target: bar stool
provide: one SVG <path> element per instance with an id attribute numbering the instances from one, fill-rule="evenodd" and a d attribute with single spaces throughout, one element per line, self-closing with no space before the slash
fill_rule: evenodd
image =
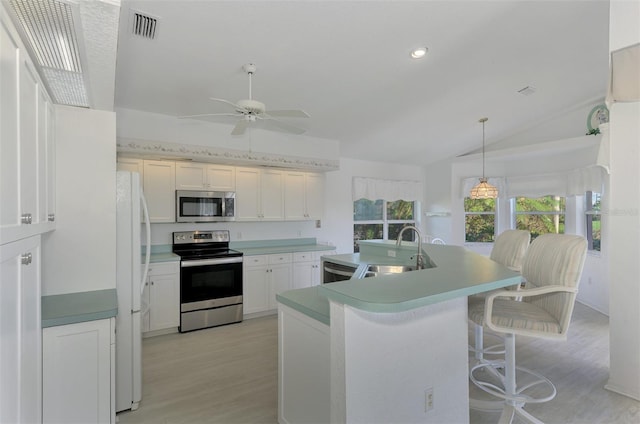
<path id="1" fill-rule="evenodd" d="M 529 245 L 531 237 L 529 231 L 523 230 L 504 230 L 496 239 L 489 258 L 503 265 L 516 272 L 521 272 L 522 262 L 526 251 Z M 474 346 L 469 346 L 469 350 L 475 354 L 476 363 L 481 363 L 485 361 L 484 354 L 494 355 L 504 354 L 504 349 L 502 340 L 497 344 L 484 348 L 484 335 L 483 326 L 472 322 L 474 326 Z M 488 292 L 470 296 L 468 297 L 468 307 L 470 308 L 477 304 L 484 304 L 486 297 L 493 292 Z M 513 289 L 519 289 L 516 285 Z"/>
<path id="2" fill-rule="evenodd" d="M 528 369 L 516 366 L 515 351 L 515 336 L 519 335 L 554 340 L 566 340 L 567 335 L 587 251 L 587 242 L 585 238 L 575 235 L 545 234 L 536 238 L 528 248 L 523 261 L 522 274 L 526 282 L 525 288 L 516 292 L 507 290 L 495 292 L 487 297 L 485 304 L 477 304 L 469 309 L 469 319 L 480 325 L 485 325 L 490 329 L 505 336 L 505 352 L 504 372 L 497 381 L 483 381 L 476 377 L 477 371 L 490 367 L 495 373 L 497 369 L 494 363 L 481 363 L 473 367 L 470 374 L 471 381 L 480 389 L 502 400 L 502 412 L 499 423 L 511 423 L 516 414 L 526 422 L 540 424 L 540 421 L 523 409 L 527 403 L 541 403 L 554 399 L 557 390 L 551 381 L 542 375 Z M 519 386 L 516 380 L 516 370 L 533 377 L 533 380 Z M 535 396 L 528 394 L 532 389 L 536 390 Z"/>

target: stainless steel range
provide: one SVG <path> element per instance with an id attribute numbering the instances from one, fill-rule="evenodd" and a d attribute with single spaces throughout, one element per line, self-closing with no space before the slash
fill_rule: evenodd
<path id="1" fill-rule="evenodd" d="M 229 249 L 229 231 L 223 230 L 212 231 L 190 231 L 173 233 L 173 252 L 181 256 L 180 289 L 181 314 L 179 332 L 185 332 L 243 321 L 243 298 L 242 273 L 243 253 Z"/>

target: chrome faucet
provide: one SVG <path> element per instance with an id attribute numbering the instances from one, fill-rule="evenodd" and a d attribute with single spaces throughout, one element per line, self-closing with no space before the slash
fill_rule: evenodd
<path id="1" fill-rule="evenodd" d="M 418 252 L 416 258 L 416 269 L 424 269 L 424 261 L 422 253 L 422 241 L 421 234 L 418 228 L 410 225 L 411 226 L 406 226 L 402 228 L 397 238 L 396 242 L 396 246 L 401 246 L 402 238 L 403 233 L 407 230 L 411 229 L 411 230 L 415 231 L 416 235 L 418 239 Z"/>

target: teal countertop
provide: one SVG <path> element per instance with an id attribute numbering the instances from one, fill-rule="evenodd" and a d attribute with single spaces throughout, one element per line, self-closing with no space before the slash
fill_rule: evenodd
<path id="1" fill-rule="evenodd" d="M 172 250 L 172 245 L 151 245 L 150 263 L 180 261 L 180 256 L 173 253 Z M 146 251 L 145 246 L 142 246 L 141 263 L 145 264 L 145 255 Z"/>
<path id="2" fill-rule="evenodd" d="M 316 238 L 302 238 L 298 239 L 286 239 L 266 240 L 244 241 L 230 242 L 230 248 L 240 251 L 247 256 L 284 253 L 303 252 L 320 251 L 335 250 L 335 247 L 330 245 L 317 243 Z"/>
<path id="3" fill-rule="evenodd" d="M 484 256 L 472 252 L 460 246 L 438 245 L 427 244 L 422 248 L 435 267 L 427 269 L 371 278 L 356 279 L 320 285 L 313 290 L 303 289 L 288 291 L 277 296 L 278 301 L 322 322 L 328 323 L 328 299 L 366 311 L 382 313 L 395 313 L 409 310 L 431 304 L 501 288 L 519 283 L 522 276 Z M 361 249 L 363 253 L 324 256 L 334 262 L 355 267 L 364 264 L 407 264 L 410 257 L 405 252 L 415 252 L 415 245 L 408 244 L 396 249 L 394 243 L 378 242 L 376 248 Z M 392 257 L 387 254 L 391 250 L 396 256 Z"/>
<path id="4" fill-rule="evenodd" d="M 41 300 L 41 316 L 42 328 L 64 325 L 96 320 L 112 318 L 116 316 L 118 311 L 117 306 L 117 298 L 116 289 L 107 289 L 105 290 L 91 291 L 66 294 L 43 296 Z"/>

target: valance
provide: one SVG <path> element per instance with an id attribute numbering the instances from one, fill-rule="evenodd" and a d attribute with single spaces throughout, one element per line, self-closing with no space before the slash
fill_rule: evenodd
<path id="1" fill-rule="evenodd" d="M 381 199 L 389 201 L 403 200 L 408 201 L 415 201 L 422 200 L 423 194 L 423 190 L 422 183 L 418 181 L 394 180 L 386 180 L 362 177 L 353 177 L 352 197 L 354 201 L 364 198 L 364 199 L 375 200 Z"/>

